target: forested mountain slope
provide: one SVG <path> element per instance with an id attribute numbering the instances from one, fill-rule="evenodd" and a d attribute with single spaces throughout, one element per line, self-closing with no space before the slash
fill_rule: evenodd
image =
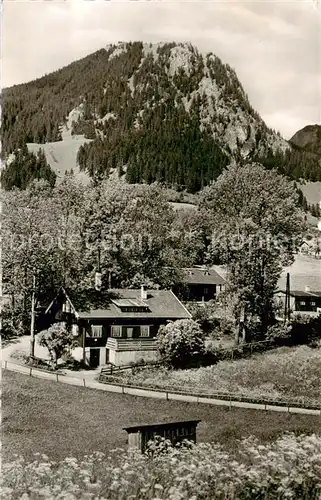
<path id="1" fill-rule="evenodd" d="M 318 155 L 321 159 L 321 125 L 314 124 L 316 125 L 309 125 L 303 128 L 296 132 L 290 140 L 290 143 L 298 148 L 298 149 Z"/>
<path id="2" fill-rule="evenodd" d="M 321 179 L 321 168 L 315 157 L 294 149 L 277 133 L 268 128 L 251 104 L 234 70 L 213 54 L 202 55 L 190 44 L 172 43 L 148 44 L 136 42 L 111 45 L 40 79 L 4 90 L 2 131 L 4 156 L 15 151 L 26 143 L 40 143 L 63 141 L 62 132 L 72 112 L 75 118 L 71 132 L 91 140 L 80 146 L 77 159 L 80 168 L 92 177 L 103 177 L 114 171 L 126 176 L 128 183 L 159 181 L 168 186 L 195 192 L 216 178 L 232 159 L 261 161 L 267 168 L 273 168 L 296 179 L 303 177 L 314 181 Z"/>

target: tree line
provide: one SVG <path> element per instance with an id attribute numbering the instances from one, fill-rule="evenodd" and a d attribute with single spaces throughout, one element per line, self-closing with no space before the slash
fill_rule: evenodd
<path id="1" fill-rule="evenodd" d="M 135 287 L 144 282 L 148 287 L 170 287 L 181 279 L 181 268 L 201 262 L 205 251 L 205 243 L 202 231 L 203 222 L 198 214 L 176 212 L 167 201 L 159 186 L 129 185 L 122 182 L 103 181 L 86 187 L 77 183 L 73 176 L 68 174 L 61 184 L 53 187 L 43 180 L 31 182 L 25 190 L 14 189 L 1 192 L 3 207 L 2 237 L 3 245 L 3 273 L 4 293 L 10 297 L 13 318 L 27 326 L 34 275 L 37 283 L 36 297 L 38 305 L 42 305 L 62 286 L 80 292 L 94 289 L 96 271 L 102 273 L 102 287 L 108 288 L 111 276 L 114 287 Z"/>
<path id="2" fill-rule="evenodd" d="M 43 180 L 49 183 L 52 188 L 55 184 L 56 180 L 56 175 L 47 162 L 44 151 L 41 148 L 36 154 L 29 152 L 26 145 L 24 145 L 19 149 L 18 149 L 12 154 L 12 158 L 8 161 L 6 166 L 1 173 L 1 180 L 2 186 L 5 190 L 9 190 L 16 188 L 24 190 L 35 180 Z"/>
<path id="3" fill-rule="evenodd" d="M 265 335 L 275 318 L 274 294 L 282 266 L 291 263 L 305 229 L 302 212 L 298 206 L 298 195 L 294 185 L 284 177 L 257 164 L 238 165 L 234 164 L 225 169 L 216 182 L 202 191 L 197 209 L 176 211 L 168 202 L 159 185 L 132 185 L 117 181 L 93 182 L 88 188 L 78 184 L 71 175 L 67 175 L 62 183 L 54 187 L 43 181 L 33 181 L 24 192 L 16 189 L 1 193 L 3 200 L 3 247 L 4 293 L 10 296 L 11 307 L 7 312 L 7 325 L 14 323 L 16 328 L 28 329 L 30 305 L 34 276 L 36 276 L 36 297 L 38 305 L 48 305 L 48 297 L 53 297 L 60 286 L 83 293 L 86 301 L 86 294 L 94 290 L 95 274 L 98 270 L 102 276 L 102 293 L 108 289 L 112 281 L 112 286 L 137 288 L 143 283 L 149 288 L 171 288 L 183 281 L 182 268 L 200 264 L 225 264 L 228 271 L 226 289 L 237 325 L 241 322 L 249 335 Z"/>

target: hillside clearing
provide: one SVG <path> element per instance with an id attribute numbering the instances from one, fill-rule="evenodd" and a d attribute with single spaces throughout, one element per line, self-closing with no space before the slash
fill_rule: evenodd
<path id="1" fill-rule="evenodd" d="M 122 430 L 123 426 L 129 425 L 191 419 L 201 419 L 198 429 L 198 438 L 199 442 L 218 441 L 232 449 L 237 439 L 243 436 L 256 435 L 262 442 L 272 440 L 286 431 L 292 431 L 298 434 L 314 432 L 320 434 L 319 417 L 304 415 L 283 414 L 253 410 L 232 409 L 217 407 L 213 408 L 206 405 L 150 399 L 102 392 L 85 388 L 69 386 L 5 371 L 3 375 L 3 404 L 2 455 L 4 461 L 10 461 L 15 454 L 20 454 L 29 460 L 36 452 L 45 453 L 52 460 L 59 460 L 69 456 L 80 457 L 94 451 L 107 452 L 116 447 L 126 447 L 126 432 Z"/>
<path id="2" fill-rule="evenodd" d="M 80 171 L 76 160 L 78 151 L 81 145 L 90 141 L 80 136 L 75 136 L 75 138 L 71 138 L 61 141 L 42 144 L 31 143 L 27 144 L 29 151 L 35 153 L 40 149 L 43 149 L 48 163 L 57 176 L 57 182 L 59 183 L 63 179 L 66 172 L 72 169 L 77 179 L 86 185 L 90 182 L 90 179 L 86 173 Z"/>
<path id="3" fill-rule="evenodd" d="M 52 142 L 48 142 L 44 144 L 30 143 L 27 144 L 28 150 L 36 154 L 41 149 L 43 149 L 48 163 L 57 176 L 57 181 L 58 183 L 62 181 L 66 172 L 73 170 L 75 176 L 83 184 L 88 185 L 90 181 L 89 177 L 85 172 L 81 171 L 77 163 L 77 155 L 80 147 L 84 144 L 92 141 L 86 138 L 82 135 L 72 135 L 71 132 L 73 120 L 77 120 L 79 116 L 79 111 L 75 109 L 69 113 L 66 125 L 62 126 L 61 129 L 62 141 Z"/>
<path id="4" fill-rule="evenodd" d="M 300 183 L 300 188 L 302 191 L 308 202 L 308 203 L 312 204 L 316 204 L 320 202 L 321 200 L 321 181 L 314 182 L 306 181 L 301 184 Z"/>

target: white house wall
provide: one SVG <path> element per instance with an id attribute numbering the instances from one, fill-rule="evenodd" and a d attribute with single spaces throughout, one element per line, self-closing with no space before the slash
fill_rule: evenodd
<path id="1" fill-rule="evenodd" d="M 134 350 L 120 351 L 109 349 L 109 361 L 117 366 L 123 365 L 127 365 L 134 362 L 138 362 L 142 360 L 147 361 L 156 361 L 157 357 L 157 350 Z"/>

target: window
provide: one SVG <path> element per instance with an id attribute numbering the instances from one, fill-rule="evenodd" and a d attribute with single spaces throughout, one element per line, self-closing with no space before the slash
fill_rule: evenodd
<path id="1" fill-rule="evenodd" d="M 150 335 L 150 327 L 147 325 L 143 325 L 141 326 L 140 327 L 140 337 L 149 337 Z"/>
<path id="2" fill-rule="evenodd" d="M 92 336 L 98 338 L 98 337 L 102 337 L 102 325 L 92 325 L 91 328 Z"/>
<path id="3" fill-rule="evenodd" d="M 301 306 L 306 305 L 306 302 L 304 301 L 300 301 L 300 305 L 303 305 Z"/>
<path id="4" fill-rule="evenodd" d="M 144 303 L 143 304 L 140 300 L 132 299 L 117 299 L 111 301 L 123 312 L 148 312 L 149 310 L 148 306 Z"/>
<path id="5" fill-rule="evenodd" d="M 70 305 L 68 300 L 62 304 L 62 312 L 66 313 L 70 313 Z"/>
<path id="6" fill-rule="evenodd" d="M 111 336 L 114 337 L 121 337 L 122 335 L 122 333 L 121 326 L 112 326 L 111 329 Z"/>
<path id="7" fill-rule="evenodd" d="M 132 338 L 133 336 L 133 331 L 134 331 L 133 327 L 129 327 L 125 330 L 127 330 L 127 338 Z"/>
<path id="8" fill-rule="evenodd" d="M 209 291 L 207 287 L 204 287 L 204 295 L 207 295 Z"/>
<path id="9" fill-rule="evenodd" d="M 316 306 L 316 302 L 315 301 L 311 301 L 311 306 Z"/>
<path id="10" fill-rule="evenodd" d="M 74 336 L 78 336 L 79 332 L 79 328 L 77 324 L 73 324 L 72 327 L 72 333 Z"/>

